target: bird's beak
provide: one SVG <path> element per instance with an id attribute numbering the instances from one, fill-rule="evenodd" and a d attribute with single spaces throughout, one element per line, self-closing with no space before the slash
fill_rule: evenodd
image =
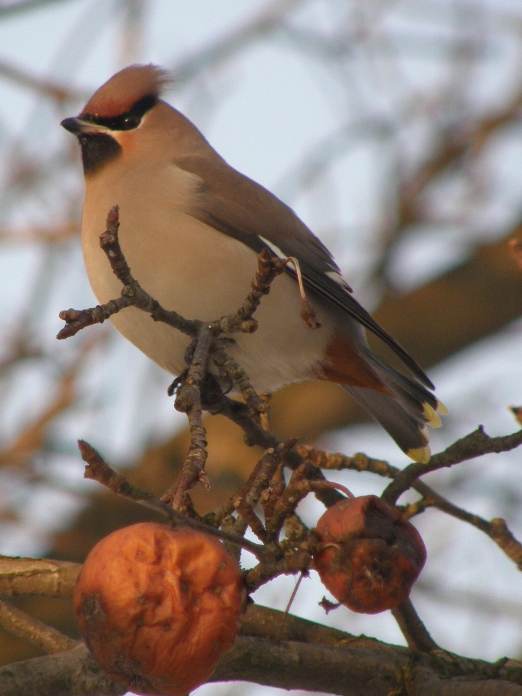
<path id="1" fill-rule="evenodd" d="M 105 132 L 105 127 L 92 122 L 83 120 L 79 117 L 70 117 L 62 120 L 61 125 L 63 127 L 68 131 L 77 136 L 81 135 Z"/>

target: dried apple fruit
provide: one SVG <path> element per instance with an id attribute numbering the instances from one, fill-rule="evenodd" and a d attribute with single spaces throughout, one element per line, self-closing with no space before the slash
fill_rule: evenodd
<path id="1" fill-rule="evenodd" d="M 74 594 L 74 608 L 80 631 L 92 655 L 110 674 L 112 678 L 137 694 L 161 694 L 169 696 L 183 696 L 207 680 L 216 668 L 220 656 L 232 646 L 237 635 L 245 600 L 245 590 L 239 565 L 216 538 L 185 528 L 172 529 L 164 525 L 153 523 L 140 523 L 118 530 L 101 540 L 90 552 L 79 575 Z"/>
<path id="2" fill-rule="evenodd" d="M 394 607 L 406 600 L 426 560 L 426 550 L 420 534 L 411 523 L 403 519 L 400 511 L 373 495 L 368 495 L 344 500 L 330 507 L 318 521 L 317 532 L 321 542 L 314 557 L 314 566 L 326 588 L 341 603 L 356 612 L 374 614 Z"/>

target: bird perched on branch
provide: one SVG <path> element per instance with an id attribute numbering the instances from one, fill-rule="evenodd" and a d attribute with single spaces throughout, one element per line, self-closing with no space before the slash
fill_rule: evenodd
<path id="1" fill-rule="evenodd" d="M 430 456 L 426 425 L 439 426 L 444 407 L 429 390 L 434 387 L 424 372 L 400 345 L 380 327 L 353 297 L 330 253 L 290 208 L 267 190 L 229 166 L 188 119 L 160 98 L 168 79 L 166 72 L 152 65 L 133 65 L 117 73 L 96 91 L 76 118 L 66 118 L 61 125 L 79 138 L 86 184 L 82 224 L 83 251 L 90 283 L 101 304 L 119 296 L 122 289 L 98 243 L 108 210 L 118 203 L 120 210 L 120 245 L 134 276 L 145 290 L 167 309 L 173 309 L 188 319 L 213 320 L 237 310 L 248 291 L 259 253 L 265 249 L 282 258 L 293 257 L 296 261 L 275 283 L 255 314 L 260 327 L 254 334 L 237 334 L 227 350 L 244 369 L 256 391 L 269 393 L 288 383 L 310 379 L 338 382 L 386 429 L 402 450 L 415 460 L 426 463 Z M 185 369 L 184 355 L 190 338 L 165 324 L 152 321 L 148 315 L 132 306 L 110 318 L 119 332 L 168 372 L 178 375 Z M 402 374 L 376 356 L 367 345 L 364 328 L 374 333 L 399 356 L 411 376 Z M 312 331 L 300 316 L 301 305 L 296 268 L 301 271 L 302 285 L 322 327 Z"/>

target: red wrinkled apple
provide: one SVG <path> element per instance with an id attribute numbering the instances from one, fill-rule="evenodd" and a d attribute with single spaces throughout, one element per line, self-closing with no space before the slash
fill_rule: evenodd
<path id="1" fill-rule="evenodd" d="M 318 521 L 317 530 L 321 543 L 314 557 L 314 566 L 327 590 L 341 603 L 356 612 L 373 614 L 395 607 L 408 598 L 413 584 L 419 575 L 426 560 L 426 550 L 420 534 L 411 523 L 403 519 L 400 511 L 373 495 L 369 495 L 344 500 L 330 507 Z"/>
<path id="2" fill-rule="evenodd" d="M 140 523 L 118 530 L 100 541 L 89 554 L 77 580 L 74 596 L 74 606 L 80 632 L 94 658 L 108 671 L 112 678 L 137 694 L 161 694 L 169 696 L 183 696 L 207 680 L 216 668 L 220 656 L 232 646 L 237 635 L 245 599 L 245 591 L 239 565 L 216 538 L 186 528 L 174 529 L 156 523 Z"/>

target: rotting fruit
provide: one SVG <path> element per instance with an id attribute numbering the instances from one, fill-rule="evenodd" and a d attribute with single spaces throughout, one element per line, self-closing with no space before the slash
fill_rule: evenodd
<path id="1" fill-rule="evenodd" d="M 220 656 L 232 646 L 237 635 L 245 601 L 245 591 L 239 565 L 216 538 L 185 528 L 172 529 L 157 523 L 140 523 L 116 531 L 103 539 L 92 549 L 79 575 L 74 594 L 74 606 L 80 632 L 94 658 L 105 668 L 112 678 L 137 694 L 161 694 L 169 696 L 183 696 L 206 681 L 216 668 Z"/>
<path id="2" fill-rule="evenodd" d="M 373 614 L 395 607 L 408 598 L 413 584 L 419 575 L 426 560 L 426 550 L 420 535 L 413 525 L 404 519 L 400 511 L 373 495 L 345 499 L 331 507 L 319 519 L 316 530 L 320 540 L 317 552 L 314 556 L 314 566 L 327 590 L 341 603 L 356 612 Z"/>

